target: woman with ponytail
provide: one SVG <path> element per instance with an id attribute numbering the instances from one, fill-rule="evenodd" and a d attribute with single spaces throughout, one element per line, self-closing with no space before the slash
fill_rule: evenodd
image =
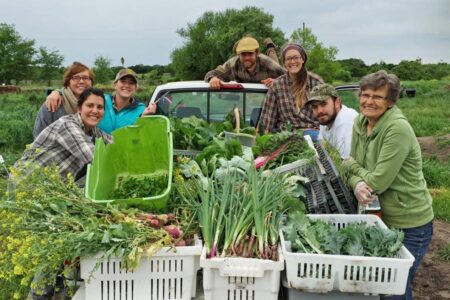
<path id="1" fill-rule="evenodd" d="M 314 86 L 323 83 L 323 80 L 317 75 L 307 71 L 306 65 L 307 59 L 307 55 L 304 49 L 300 45 L 291 43 L 283 46 L 282 57 L 282 61 L 288 73 L 281 76 L 274 80 L 272 86 L 269 90 L 262 110 L 260 121 L 266 133 L 283 130 L 289 128 L 288 123 L 293 130 L 302 129 L 306 135 L 310 135 L 315 142 L 319 132 L 319 125 L 318 120 L 314 117 L 312 109 L 307 105 L 305 105 L 310 91 Z"/>

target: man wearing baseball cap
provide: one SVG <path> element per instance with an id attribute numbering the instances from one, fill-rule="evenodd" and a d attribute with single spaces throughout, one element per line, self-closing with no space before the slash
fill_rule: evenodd
<path id="1" fill-rule="evenodd" d="M 273 60 L 264 54 L 259 53 L 259 42 L 254 38 L 249 36 L 245 36 L 236 43 L 234 49 L 237 55 L 215 69 L 208 72 L 205 76 L 205 81 L 209 82 L 211 89 L 219 89 L 224 82 L 233 81 L 244 83 L 264 83 L 267 87 L 271 85 L 273 79 L 285 74 L 285 70 Z"/>
<path id="2" fill-rule="evenodd" d="M 313 88 L 307 101 L 307 105 L 310 105 L 313 111 L 314 116 L 319 120 L 320 128 L 320 132 L 319 139 L 325 139 L 334 147 L 338 150 L 342 158 L 348 158 L 350 154 L 351 139 L 353 123 L 355 118 L 358 114 L 355 110 L 344 105 L 342 105 L 340 98 L 334 87 L 328 84 L 322 84 Z"/>

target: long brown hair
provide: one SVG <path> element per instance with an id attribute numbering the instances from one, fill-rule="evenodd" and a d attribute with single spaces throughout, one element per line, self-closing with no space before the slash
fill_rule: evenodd
<path id="1" fill-rule="evenodd" d="M 298 111 L 302 108 L 304 103 L 306 99 L 308 74 L 306 66 L 307 56 L 306 51 L 300 45 L 291 43 L 283 46 L 282 59 L 284 64 L 286 54 L 288 50 L 297 50 L 303 58 L 303 64 L 301 70 L 296 74 L 295 79 L 292 84 L 292 93 L 295 99 L 295 105 Z"/>

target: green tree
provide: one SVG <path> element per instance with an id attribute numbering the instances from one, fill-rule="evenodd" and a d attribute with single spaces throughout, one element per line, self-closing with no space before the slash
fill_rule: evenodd
<path id="1" fill-rule="evenodd" d="M 338 61 L 343 69 L 349 71 L 352 78 L 358 79 L 364 76 L 369 73 L 369 67 L 365 64 L 363 60 L 355 58 L 350 58 L 348 59 L 340 60 Z"/>
<path id="2" fill-rule="evenodd" d="M 291 40 L 292 42 L 301 44 L 307 53 L 308 57 L 307 65 L 308 69 L 318 74 L 327 82 L 331 82 L 339 78 L 344 73 L 340 72 L 340 64 L 336 60 L 336 56 L 338 52 L 337 48 L 332 46 L 326 47 L 319 41 L 310 28 L 306 27 L 304 29 L 300 28 L 294 31 L 291 36 Z"/>
<path id="3" fill-rule="evenodd" d="M 410 61 L 402 60 L 398 65 L 393 68 L 392 67 L 392 72 L 396 74 L 400 79 L 401 80 L 418 80 L 423 79 L 425 74 L 423 69 L 422 66 L 421 59 L 417 59 L 414 61 Z"/>
<path id="4" fill-rule="evenodd" d="M 380 70 L 391 71 L 395 66 L 395 64 L 389 63 L 383 62 L 385 61 L 380 61 L 379 63 L 375 63 L 370 66 L 369 68 L 369 72 L 366 73 L 372 73 L 376 72 Z"/>
<path id="5" fill-rule="evenodd" d="M 442 79 L 442 78 L 450 75 L 450 65 L 446 63 L 442 62 L 440 62 L 436 64 L 427 64 L 423 65 L 424 79 L 438 79 L 438 80 Z"/>
<path id="6" fill-rule="evenodd" d="M 11 83 L 11 80 L 15 80 L 17 84 L 21 80 L 33 77 L 32 76 L 33 70 L 33 56 L 36 52 L 34 45 L 35 41 L 22 38 L 16 30 L 14 26 L 4 23 L 0 23 L 0 83 Z"/>
<path id="7" fill-rule="evenodd" d="M 51 79 L 55 78 L 59 74 L 60 68 L 61 70 L 63 59 L 64 61 L 64 56 L 58 53 L 58 51 L 50 51 L 44 47 L 40 47 L 39 50 L 38 56 L 35 62 L 37 67 L 39 67 L 40 78 L 47 80 L 49 87 L 51 84 Z"/>
<path id="8" fill-rule="evenodd" d="M 113 73 L 111 67 L 111 61 L 112 60 L 107 57 L 101 56 L 97 56 L 94 62 L 94 66 L 93 70 L 95 75 L 95 80 L 96 82 L 105 84 L 109 82 L 112 78 L 113 77 Z"/>
<path id="9" fill-rule="evenodd" d="M 284 33 L 279 29 L 272 28 L 273 16 L 256 7 L 246 7 L 240 10 L 234 9 L 228 9 L 223 12 L 206 12 L 193 24 L 188 24 L 186 28 L 180 29 L 176 32 L 185 40 L 183 47 L 174 50 L 171 55 L 172 59 L 172 66 L 177 76 L 183 79 L 202 79 L 206 72 L 214 68 L 223 63 L 235 54 L 233 52 L 233 44 L 246 34 L 250 34 L 258 40 L 262 47 L 264 38 L 271 37 L 275 44 L 281 45 L 284 41 Z"/>

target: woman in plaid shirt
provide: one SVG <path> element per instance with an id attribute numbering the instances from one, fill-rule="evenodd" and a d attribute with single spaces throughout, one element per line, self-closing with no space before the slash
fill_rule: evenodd
<path id="1" fill-rule="evenodd" d="M 311 108 L 305 105 L 310 91 L 315 86 L 324 82 L 319 76 L 306 70 L 307 55 L 304 49 L 298 44 L 287 44 L 283 49 L 282 58 L 287 74 L 281 76 L 274 80 L 272 86 L 269 90 L 265 101 L 263 107 L 260 121 L 266 133 L 285 129 L 287 124 L 291 125 L 293 129 L 303 129 L 305 134 L 309 134 L 315 141 L 318 135 L 319 129 L 319 122 L 314 116 Z"/>
<path id="2" fill-rule="evenodd" d="M 104 114 L 105 99 L 102 91 L 94 88 L 87 88 L 81 94 L 78 101 L 78 112 L 63 116 L 53 123 L 48 126 L 39 134 L 31 145 L 23 154 L 21 161 L 25 167 L 29 161 L 42 167 L 53 165 L 57 166 L 61 176 L 66 177 L 70 172 L 76 179 L 83 176 L 85 166 L 90 163 L 93 157 L 94 144 L 96 138 L 103 138 L 104 142 L 108 143 L 112 141 L 112 137 L 97 128 L 98 123 L 100 122 Z"/>

